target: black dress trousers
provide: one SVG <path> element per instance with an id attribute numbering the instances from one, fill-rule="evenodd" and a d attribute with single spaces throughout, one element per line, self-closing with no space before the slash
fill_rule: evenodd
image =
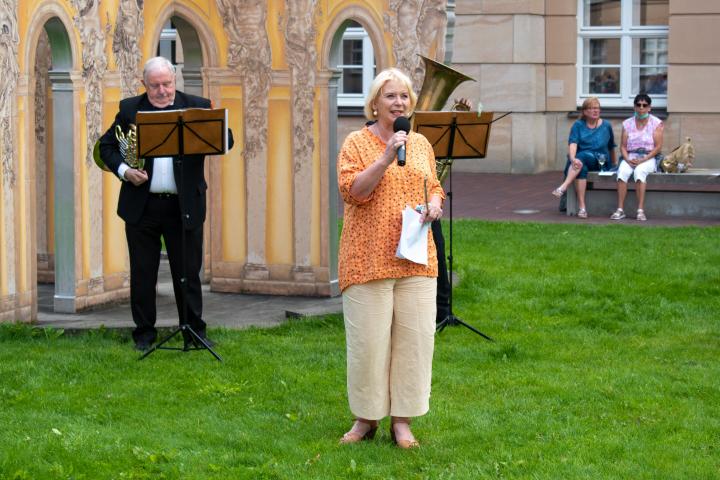
<path id="1" fill-rule="evenodd" d="M 183 229 L 178 195 L 159 195 L 150 193 L 143 214 L 139 222 L 135 224 L 126 223 L 125 227 L 129 251 L 131 278 L 131 308 L 136 327 L 132 335 L 136 342 L 142 341 L 153 342 L 157 339 L 156 322 L 156 290 L 161 249 L 161 237 L 164 238 L 171 271 L 174 293 L 180 324 L 186 323 L 198 334 L 205 335 L 206 325 L 202 318 L 202 299 L 200 275 L 202 256 L 203 226 L 190 229 Z M 183 270 L 187 279 L 187 318 L 185 318 L 183 299 L 185 293 L 182 284 Z M 183 234 L 185 238 L 185 256 L 182 250 Z"/>
<path id="2" fill-rule="evenodd" d="M 437 307 L 436 322 L 439 323 L 452 313 L 450 303 L 450 293 L 451 285 L 449 279 L 445 254 L 445 243 L 440 221 L 436 220 L 431 223 L 431 228 L 437 252 L 438 268 L 436 303 Z"/>

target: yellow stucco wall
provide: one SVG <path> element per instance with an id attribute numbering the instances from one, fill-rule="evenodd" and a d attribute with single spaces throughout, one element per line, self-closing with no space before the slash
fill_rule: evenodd
<path id="1" fill-rule="evenodd" d="M 292 240 L 293 224 L 293 199 L 292 195 L 293 189 L 292 162 L 287 161 L 292 159 L 292 138 L 288 138 L 287 132 L 292 132 L 292 127 L 289 107 L 290 97 L 290 90 L 285 87 L 276 87 L 271 89 L 268 112 L 268 150 L 267 189 L 266 242 L 267 260 L 269 264 L 280 264 L 291 265 L 293 261 L 293 244 Z"/>
<path id="2" fill-rule="evenodd" d="M 144 2 L 144 32 L 139 40 L 142 62 L 155 54 L 162 25 L 173 16 L 180 16 L 195 28 L 202 48 L 203 76 L 203 95 L 213 98 L 217 106 L 228 109 L 230 125 L 235 135 L 235 148 L 210 167 L 208 182 L 221 192 L 210 192 L 209 198 L 216 194 L 220 208 L 208 208 L 208 214 L 216 215 L 205 226 L 214 229 L 212 261 L 240 265 L 247 260 L 249 231 L 253 215 L 264 215 L 265 225 L 264 248 L 267 265 L 289 272 L 295 262 L 294 187 L 292 95 L 285 53 L 286 0 L 269 0 L 265 25 L 271 50 L 272 82 L 268 102 L 265 179 L 246 178 L 246 162 L 254 160 L 243 158 L 243 91 L 238 72 L 227 70 L 228 42 L 215 0 L 154 0 Z M 9 285 L 14 284 L 21 292 L 34 289 L 35 248 L 37 224 L 46 229 L 48 254 L 53 255 L 55 247 L 54 201 L 55 190 L 52 148 L 48 148 L 46 171 L 48 179 L 45 186 L 37 186 L 37 160 L 42 157 L 29 142 L 34 138 L 34 70 L 38 39 L 46 22 L 58 18 L 67 32 L 70 50 L 73 97 L 72 112 L 67 112 L 68 122 L 73 122 L 75 225 L 76 276 L 78 284 L 98 284 L 91 277 L 100 264 L 101 275 L 117 288 L 128 270 L 127 251 L 123 221 L 115 214 L 121 182 L 110 173 L 103 173 L 100 181 L 101 199 L 92 193 L 96 165 L 85 162 L 86 145 L 95 141 L 87 138 L 86 94 L 82 74 L 82 40 L 75 19 L 77 13 L 70 0 L 25 0 L 18 2 L 17 23 L 19 40 L 18 61 L 23 90 L 17 94 L 14 137 L 25 141 L 15 145 L 17 182 L 14 186 L 12 212 L 0 201 L 0 303 L 9 293 Z M 319 0 L 314 26 L 318 73 L 328 67 L 328 43 L 343 20 L 352 17 L 374 28 L 372 35 L 380 69 L 392 58 L 390 33 L 383 30 L 383 12 L 387 7 L 385 0 Z M 309 260 L 312 267 L 324 268 L 326 242 L 322 228 L 325 219 L 328 192 L 322 190 L 327 174 L 322 168 L 326 134 L 320 122 L 328 119 L 319 111 L 327 106 L 323 87 L 317 87 L 312 132 L 315 145 L 311 159 L 309 195 L 306 220 L 309 225 Z M 120 77 L 112 49 L 114 28 L 120 0 L 103 0 L 97 4 L 101 28 L 106 26 L 105 49 L 107 65 L 102 94 L 102 130 L 113 122 L 121 96 Z M 247 183 L 266 181 L 265 212 L 247 211 Z M 47 91 L 47 127 L 53 127 L 52 91 Z M 101 227 L 93 223 L 91 212 L 99 203 L 102 210 Z M 36 195 L 45 195 L 46 208 L 41 213 L 35 204 Z M 51 146 L 56 139 L 51 128 L 46 128 L 47 144 Z M 102 235 L 102 241 L 94 248 L 97 232 Z M 14 258 L 8 258 L 8 251 L 14 252 Z M 0 196 L 5 187 L 0 181 Z"/>
<path id="3" fill-rule="evenodd" d="M 103 173 L 103 195 L 102 199 L 103 205 L 103 266 L 106 272 L 111 273 L 121 272 L 127 270 L 127 250 L 125 237 L 124 224 L 116 214 L 118 197 L 121 183 L 113 174 Z M 103 123 L 105 127 L 111 125 L 117 112 L 117 106 L 121 96 L 119 87 L 111 88 L 106 87 L 103 92 Z"/>
<path id="4" fill-rule="evenodd" d="M 247 253 L 247 207 L 245 186 L 246 182 L 245 168 L 243 161 L 242 153 L 244 146 L 242 131 L 243 118 L 242 113 L 242 87 L 225 87 L 221 89 L 223 101 L 218 107 L 227 108 L 230 127 L 233 131 L 235 144 L 232 150 L 226 155 L 218 159 L 221 163 L 221 178 L 222 192 L 221 197 L 222 219 L 222 244 L 221 249 L 224 260 L 231 262 L 243 262 Z"/>

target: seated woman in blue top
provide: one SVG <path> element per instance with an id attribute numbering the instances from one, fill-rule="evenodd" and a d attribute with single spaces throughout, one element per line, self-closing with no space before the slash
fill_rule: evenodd
<path id="1" fill-rule="evenodd" d="M 565 179 L 563 183 L 551 193 L 559 198 L 565 193 L 569 185 L 574 181 L 579 210 L 577 214 L 579 218 L 587 218 L 587 212 L 585 202 L 586 180 L 588 171 L 598 171 L 609 158 L 613 165 L 617 165 L 614 136 L 611 124 L 600 118 L 600 102 L 595 96 L 585 100 L 582 105 L 582 116 L 572 125 L 568 143 L 568 160 L 564 171 Z"/>

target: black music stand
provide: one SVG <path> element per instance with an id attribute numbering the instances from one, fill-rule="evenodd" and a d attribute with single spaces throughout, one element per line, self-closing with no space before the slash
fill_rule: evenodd
<path id="1" fill-rule="evenodd" d="M 228 149 L 227 109 L 196 109 L 143 112 L 138 112 L 136 116 L 138 158 L 155 157 L 177 157 L 180 168 L 180 183 L 177 187 L 181 189 L 184 184 L 184 155 L 221 155 L 226 153 Z M 187 301 L 186 254 L 186 238 L 184 230 L 181 241 L 182 265 L 181 287 L 183 296 L 182 303 L 183 312 L 179 327 L 142 355 L 140 361 L 159 349 L 187 351 L 206 349 L 219 361 L 223 360 L 211 347 L 206 340 L 196 333 L 187 322 L 188 309 Z M 184 342 L 184 348 L 164 346 L 167 342 L 182 331 Z"/>
<path id="2" fill-rule="evenodd" d="M 413 130 L 425 136 L 432 145 L 436 158 L 443 158 L 449 169 L 449 176 L 447 195 L 449 202 L 449 235 L 448 274 L 452 279 L 453 253 L 453 210 L 452 187 L 452 160 L 460 158 L 484 158 L 486 155 L 491 124 L 493 120 L 493 112 L 484 112 L 480 115 L 476 112 L 451 112 L 419 111 L 414 114 Z M 452 283 L 450 279 L 449 302 L 449 314 L 437 324 L 436 331 L 440 332 L 447 326 L 462 325 L 486 339 L 493 342 L 493 339 L 462 320 L 453 313 L 452 302 Z"/>

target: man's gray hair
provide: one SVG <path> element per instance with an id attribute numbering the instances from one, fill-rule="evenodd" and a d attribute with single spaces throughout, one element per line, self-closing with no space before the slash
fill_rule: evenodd
<path id="1" fill-rule="evenodd" d="M 147 76 L 150 72 L 165 69 L 169 71 L 174 75 L 176 74 L 176 68 L 167 58 L 160 56 L 150 58 L 145 64 L 143 72 L 143 79 L 147 81 Z"/>

